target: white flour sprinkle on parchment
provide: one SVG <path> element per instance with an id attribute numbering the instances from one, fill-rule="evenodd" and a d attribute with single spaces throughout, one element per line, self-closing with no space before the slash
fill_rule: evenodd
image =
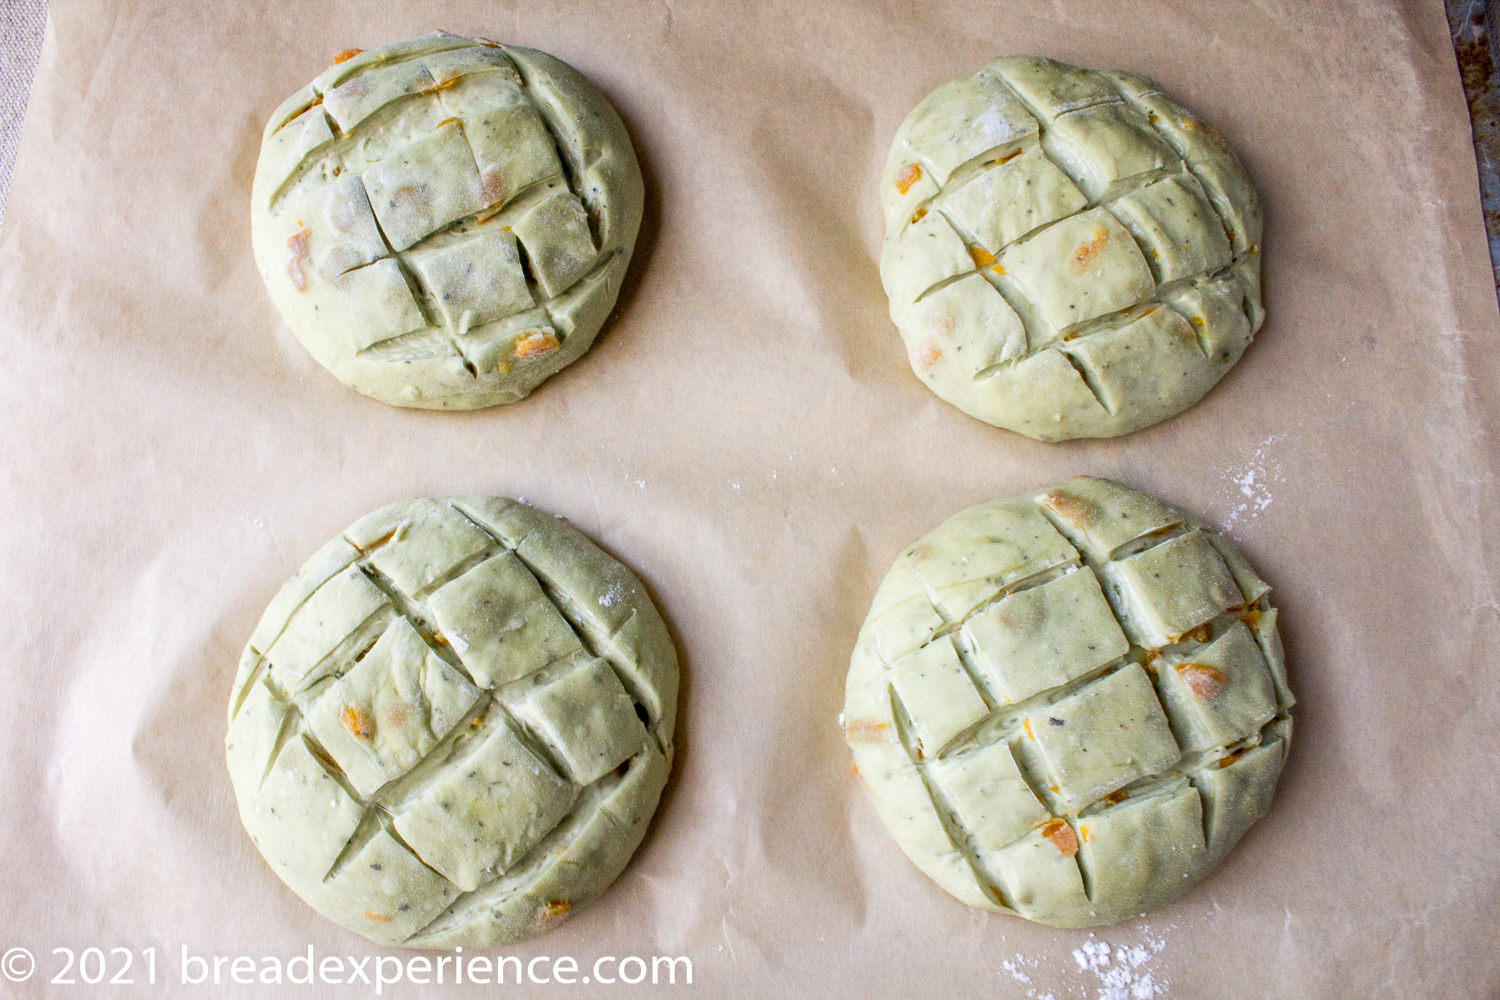
<path id="1" fill-rule="evenodd" d="M 1167 995 L 1167 984 L 1150 965 L 1168 944 L 1165 937 L 1153 937 L 1150 926 L 1142 926 L 1142 943 L 1113 943 L 1090 936 L 1090 940 L 1071 952 L 1077 969 L 1066 968 L 1052 971 L 1042 968 L 1040 960 L 1016 954 L 1014 958 L 1002 961 L 1003 974 L 1025 984 L 1052 979 L 1053 983 L 1028 989 L 1026 993 L 1027 1000 L 1057 1000 L 1058 996 L 1087 996 L 1091 986 L 1095 991 L 1096 1000 L 1150 1000 Z M 1096 982 L 1079 985 L 1074 977 L 1080 974 L 1091 975 Z"/>
<path id="2" fill-rule="evenodd" d="M 1027 984 L 1032 981 L 1030 976 L 1021 970 L 1021 966 L 1029 966 L 1035 968 L 1039 965 L 1039 961 L 1035 959 L 1028 959 L 1017 952 L 1014 960 L 1006 960 L 1002 962 L 1002 967 L 1016 980 Z"/>
<path id="3" fill-rule="evenodd" d="M 1156 982 L 1154 975 L 1149 969 L 1142 970 L 1166 945 L 1165 939 L 1151 939 L 1147 928 L 1146 945 L 1117 945 L 1113 947 L 1106 941 L 1090 941 L 1072 952 L 1080 970 L 1094 973 L 1103 984 L 1098 991 L 1098 1000 L 1148 1000 L 1165 994 L 1164 986 Z"/>
<path id="4" fill-rule="evenodd" d="M 1252 457 L 1244 463 L 1223 469 L 1219 474 L 1226 487 L 1228 511 L 1222 515 L 1221 523 L 1225 529 L 1232 529 L 1237 523 L 1254 518 L 1273 503 L 1274 499 L 1271 487 L 1273 483 L 1284 483 L 1279 462 L 1267 452 L 1287 437 L 1284 433 L 1269 436 L 1258 445 Z"/>

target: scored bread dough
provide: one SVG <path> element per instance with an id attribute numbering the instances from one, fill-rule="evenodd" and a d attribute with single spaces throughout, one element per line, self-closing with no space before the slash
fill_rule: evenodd
<path id="1" fill-rule="evenodd" d="M 545 53 L 439 32 L 350 55 L 282 104 L 266 126 L 252 192 L 252 237 L 256 261 L 274 304 L 307 350 L 342 382 L 375 399 L 409 408 L 470 409 L 517 401 L 587 350 L 613 307 L 637 237 L 645 193 L 630 138 L 610 103 L 577 71 Z"/>
<path id="2" fill-rule="evenodd" d="M 879 266 L 893 321 L 904 340 L 912 369 L 937 395 L 980 420 L 1045 441 L 1122 435 L 1173 416 L 1202 398 L 1240 357 L 1264 319 L 1260 290 L 1261 208 L 1248 176 L 1219 133 L 1168 98 L 1152 80 L 1128 73 L 1087 71 L 1042 57 L 1006 57 L 936 89 L 908 115 L 896 134 L 879 187 L 886 231 Z"/>
<path id="3" fill-rule="evenodd" d="M 664 786 L 672 759 L 678 677 L 676 652 L 658 611 L 635 576 L 566 523 L 506 498 L 460 497 L 394 503 L 361 519 L 309 559 L 272 600 L 245 649 L 230 701 L 226 757 L 243 824 L 272 869 L 307 903 L 339 924 L 381 944 L 423 948 L 500 947 L 549 929 L 595 900 L 620 874 L 641 841 Z"/>
<path id="4" fill-rule="evenodd" d="M 878 590 L 851 657 L 842 724 L 857 769 L 883 821 L 909 859 L 948 892 L 969 905 L 1060 927 L 1092 927 L 1132 917 L 1181 897 L 1212 869 L 1267 810 L 1290 743 L 1292 703 L 1270 590 L 1230 541 L 1176 508 L 1109 481 L 1078 477 L 1054 489 L 972 507 L 948 520 L 901 553 Z"/>

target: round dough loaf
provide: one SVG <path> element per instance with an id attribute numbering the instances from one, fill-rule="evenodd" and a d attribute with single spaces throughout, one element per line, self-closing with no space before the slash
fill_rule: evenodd
<path id="1" fill-rule="evenodd" d="M 549 929 L 597 898 L 623 870 L 645 833 L 670 767 L 678 681 L 677 656 L 659 613 L 634 575 L 566 523 L 506 498 L 464 497 L 396 503 L 364 517 L 316 553 L 275 596 L 247 644 L 230 701 L 227 758 L 242 821 L 264 857 L 294 891 L 325 916 L 380 944 L 427 948 L 501 946 Z"/>
<path id="2" fill-rule="evenodd" d="M 1290 692 L 1268 587 L 1229 541 L 1175 508 L 1106 480 L 1077 478 L 1053 490 L 975 506 L 946 521 L 902 553 L 879 589 L 852 656 L 842 724 L 858 770 L 882 819 L 908 857 L 943 888 L 967 904 L 1059 927 L 1090 927 L 1129 918 L 1179 898 L 1210 871 L 1268 808 L 1291 739 Z"/>
<path id="3" fill-rule="evenodd" d="M 579 72 L 545 53 L 440 32 L 358 53 L 333 66 L 276 110 L 266 128 L 252 192 L 252 233 L 256 261 L 275 305 L 308 351 L 345 384 L 386 403 L 419 408 L 469 409 L 516 401 L 588 349 L 615 302 L 638 233 L 643 203 L 643 183 L 629 137 L 612 106 Z"/>
<path id="4" fill-rule="evenodd" d="M 939 396 L 976 418 L 1044 441 L 1122 435 L 1175 415 L 1201 398 L 1238 359 L 1263 321 L 1259 278 L 1260 204 L 1245 172 L 1218 132 L 1164 95 L 1153 81 L 1132 74 L 1091 72 L 1043 58 L 1010 56 L 938 88 L 914 109 L 897 132 L 879 189 L 885 222 L 880 274 L 913 370 Z"/>

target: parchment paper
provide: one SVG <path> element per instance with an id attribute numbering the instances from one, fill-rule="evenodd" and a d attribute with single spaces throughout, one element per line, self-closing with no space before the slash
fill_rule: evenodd
<path id="1" fill-rule="evenodd" d="M 481 491 L 522 497 L 575 523 L 645 578 L 674 630 L 685 666 L 674 780 L 640 854 L 613 890 L 579 918 L 507 955 L 691 957 L 696 991 L 707 996 L 1022 997 L 1124 996 L 1480 997 L 1500 991 L 1496 651 L 1497 320 L 1463 98 L 1440 3 L 1235 2 L 577 3 L 55 2 L 0 247 L 0 607 L 0 848 L 0 948 L 29 947 L 38 973 L 4 995 L 85 995 L 88 986 L 48 987 L 54 947 L 159 948 L 159 995 L 361 996 L 363 987 L 226 987 L 176 985 L 179 949 L 198 955 L 376 954 L 379 950 L 316 915 L 278 881 L 240 828 L 222 758 L 225 704 L 239 651 L 270 596 L 316 547 L 363 513 L 400 497 Z M 1272 810 L 1214 875 L 1179 904 L 1090 937 L 967 910 L 915 871 L 885 832 L 854 775 L 836 723 L 849 652 L 875 586 L 900 548 L 954 512 L 1081 473 L 1118 478 L 1227 527 L 1276 590 L 1298 703 L 1295 746 Z M 910 373 L 878 281 L 877 179 L 895 126 L 929 89 L 1002 53 L 1029 53 L 1147 73 L 1222 129 L 1246 162 L 1267 207 L 1264 265 L 1269 320 L 1242 361 L 1202 403 L 1167 424 L 1114 441 L 1045 446 L 980 424 L 934 398 Z M 469 415 L 402 411 L 357 396 L 319 368 L 279 322 L 250 259 L 247 198 L 265 117 L 340 51 L 441 28 L 547 49 L 602 87 L 631 129 L 648 183 L 647 216 L 619 310 L 592 351 L 521 404 Z M 468 996 L 517 987 L 399 987 L 399 996 Z M 596 985 L 530 988 L 583 996 L 620 991 Z M 1098 943 L 1123 949 L 1103 967 Z"/>

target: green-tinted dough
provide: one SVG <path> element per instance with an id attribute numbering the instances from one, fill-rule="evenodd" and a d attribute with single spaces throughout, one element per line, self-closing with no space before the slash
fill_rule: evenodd
<path id="1" fill-rule="evenodd" d="M 620 874 L 644 835 L 670 768 L 678 679 L 676 653 L 659 614 L 635 576 L 567 524 L 514 501 L 487 496 L 399 502 L 364 517 L 314 555 L 273 599 L 245 651 L 230 702 L 227 759 L 242 821 L 270 865 L 295 892 L 326 916 L 382 945 L 495 947 L 544 931 L 593 901 Z"/>
<path id="2" fill-rule="evenodd" d="M 1036 57 L 1007 57 L 936 89 L 911 112 L 896 134 L 879 188 L 886 228 L 879 271 L 914 372 L 938 395 L 981 420 L 1046 441 L 1125 434 L 1174 415 L 1200 399 L 1240 357 L 1263 320 L 1259 278 L 1260 206 L 1245 171 L 1217 132 L 1166 97 L 1152 80 L 1128 74 L 1092 72 Z"/>
<path id="3" fill-rule="evenodd" d="M 1095 926 L 1131 917 L 1180 897 L 1209 872 L 1268 808 L 1290 743 L 1292 699 L 1268 588 L 1230 541 L 1179 510 L 1107 480 L 1079 477 L 1048 491 L 979 505 L 949 519 L 901 553 L 876 595 L 851 659 L 842 723 L 855 763 L 881 817 L 906 855 L 951 894 L 969 904 L 1061 927 Z"/>
<path id="4" fill-rule="evenodd" d="M 421 408 L 470 409 L 517 401 L 589 348 L 614 303 L 639 230 L 645 189 L 629 137 L 611 105 L 581 74 L 545 53 L 440 32 L 366 51 L 335 65 L 279 107 L 266 127 L 252 193 L 252 237 L 256 261 L 275 305 L 307 350 L 345 384 L 386 403 Z"/>
<path id="5" fill-rule="evenodd" d="M 904 706 L 911 726 L 913 744 L 921 757 L 936 757 L 952 738 L 988 714 L 988 708 L 965 669 L 950 638 L 937 639 L 893 662 L 890 671 L 891 685 Z"/>

